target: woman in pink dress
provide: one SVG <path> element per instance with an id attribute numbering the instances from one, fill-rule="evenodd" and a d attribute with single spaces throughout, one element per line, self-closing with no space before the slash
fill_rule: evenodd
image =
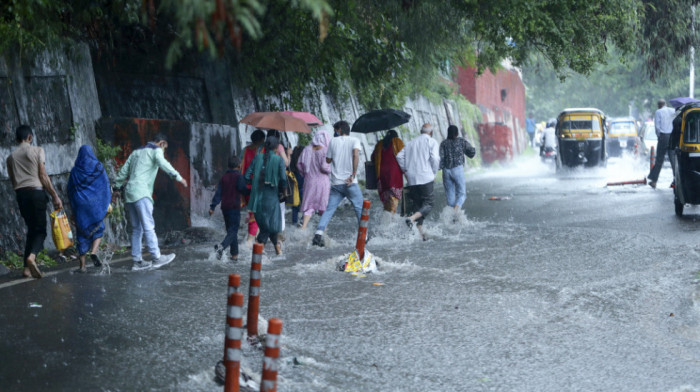
<path id="1" fill-rule="evenodd" d="M 314 135 L 312 143 L 304 149 L 297 164 L 297 169 L 301 172 L 304 177 L 304 197 L 302 201 L 301 210 L 303 213 L 303 220 L 302 229 L 305 229 L 315 211 L 323 214 L 328 204 L 330 189 L 330 164 L 326 162 L 326 153 L 330 139 L 329 133 L 320 130 Z"/>

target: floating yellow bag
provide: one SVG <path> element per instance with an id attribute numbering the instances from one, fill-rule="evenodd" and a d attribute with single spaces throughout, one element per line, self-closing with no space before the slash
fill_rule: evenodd
<path id="1" fill-rule="evenodd" d="M 50 215 L 51 219 L 52 233 L 53 240 L 56 247 L 60 252 L 73 245 L 73 235 L 66 215 L 63 210 L 55 210 Z"/>

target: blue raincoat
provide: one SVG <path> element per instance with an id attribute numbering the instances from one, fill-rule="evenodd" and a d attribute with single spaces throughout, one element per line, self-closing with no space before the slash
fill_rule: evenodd
<path id="1" fill-rule="evenodd" d="M 104 228 L 104 221 L 111 199 L 111 194 L 109 180 L 103 166 L 95 156 L 90 146 L 84 144 L 80 149 L 68 181 L 68 194 L 75 219 L 78 250 L 81 255 L 87 252 L 92 241 L 103 236 Z"/>

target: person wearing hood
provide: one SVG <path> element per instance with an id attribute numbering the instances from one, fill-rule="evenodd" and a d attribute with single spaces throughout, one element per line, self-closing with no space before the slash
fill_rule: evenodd
<path id="1" fill-rule="evenodd" d="M 101 162 L 97 158 L 89 145 L 83 145 L 80 149 L 73 168 L 71 172 L 67 186 L 68 194 L 73 213 L 73 219 L 76 229 L 76 242 L 81 267 L 75 272 L 86 272 L 86 258 L 88 254 L 95 267 L 101 266 L 101 261 L 97 255 L 97 251 L 105 229 L 104 219 L 110 210 L 111 193 L 109 179 Z"/>
<path id="2" fill-rule="evenodd" d="M 301 155 L 297 164 L 297 168 L 304 178 L 304 188 L 303 192 L 305 196 L 302 200 L 301 210 L 303 214 L 302 230 L 306 228 L 312 216 L 316 212 L 323 213 L 327 207 L 330 191 L 330 180 L 329 175 L 331 171 L 331 166 L 326 160 L 326 154 L 330 139 L 329 133 L 319 130 L 314 136 L 311 145 L 305 147 Z"/>

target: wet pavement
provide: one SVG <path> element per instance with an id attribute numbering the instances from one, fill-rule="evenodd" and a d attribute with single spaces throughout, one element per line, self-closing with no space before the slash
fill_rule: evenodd
<path id="1" fill-rule="evenodd" d="M 468 175 L 466 215 L 454 220 L 439 190 L 433 215 L 426 222 L 427 242 L 406 227 L 401 218 L 383 214 L 375 192 L 369 192 L 372 202 L 369 250 L 380 259 L 380 272 L 361 277 L 335 271 L 335 260 L 354 248 L 356 224 L 350 206 L 340 208 L 328 229 L 328 248 L 311 247 L 312 230 L 286 229 L 285 258 L 278 258 L 268 243 L 263 263 L 261 318 L 279 317 L 284 321 L 279 391 L 700 391 L 699 207 L 687 207 L 683 218 L 674 216 L 670 169 L 663 170 L 657 191 L 645 186 L 604 187 L 608 181 L 644 178 L 647 163 L 612 159 L 607 168 L 558 172 L 532 158 L 524 158 L 511 168 L 494 169 Z M 178 248 L 176 261 L 154 272 L 129 272 L 127 263 L 113 265 L 111 275 L 59 273 L 41 280 L 1 288 L 0 339 L 0 391 L 85 390 L 123 391 L 146 390 L 211 391 L 223 389 L 214 380 L 214 364 L 222 358 L 227 273 L 241 273 L 246 295 L 251 251 L 243 247 L 239 263 L 224 263 L 213 257 L 213 243 Z M 259 377 L 263 353 L 246 344 L 243 369 Z M 223 231 L 218 212 L 215 219 L 199 218 L 195 223 Z"/>

